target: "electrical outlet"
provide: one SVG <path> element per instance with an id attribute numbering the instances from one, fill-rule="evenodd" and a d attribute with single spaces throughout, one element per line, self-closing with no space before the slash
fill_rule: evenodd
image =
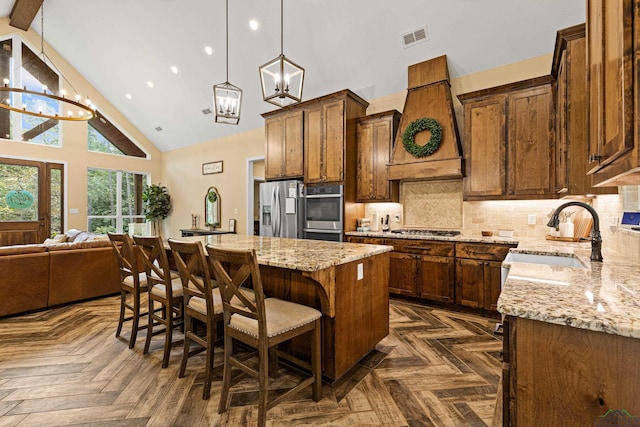
<path id="1" fill-rule="evenodd" d="M 400 223 L 401 219 L 400 214 L 395 214 L 395 221 L 396 223 Z"/>
<path id="2" fill-rule="evenodd" d="M 362 280 L 363 278 L 363 263 L 358 263 L 357 266 L 357 280 Z"/>
<path id="3" fill-rule="evenodd" d="M 528 214 L 528 225 L 535 225 L 536 223 L 536 215 L 534 214 Z"/>
<path id="4" fill-rule="evenodd" d="M 238 214 L 238 208 L 234 208 L 234 214 Z"/>

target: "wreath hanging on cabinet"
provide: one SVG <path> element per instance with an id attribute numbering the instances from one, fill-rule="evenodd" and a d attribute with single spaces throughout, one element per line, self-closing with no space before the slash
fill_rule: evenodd
<path id="1" fill-rule="evenodd" d="M 433 154 L 439 147 L 442 137 L 442 127 L 434 118 L 419 118 L 409 124 L 406 128 L 403 134 L 403 144 L 406 151 L 415 157 L 424 157 Z M 431 137 L 426 145 L 420 146 L 415 143 L 415 134 L 428 129 L 431 133 Z"/>

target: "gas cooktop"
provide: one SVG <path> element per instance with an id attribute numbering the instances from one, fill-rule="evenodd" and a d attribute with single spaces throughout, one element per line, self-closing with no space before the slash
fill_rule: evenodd
<path id="1" fill-rule="evenodd" d="M 393 233 L 411 235 L 425 235 L 438 236 L 451 237 L 459 235 L 461 231 L 453 230 L 439 230 L 417 229 L 399 229 L 390 231 Z"/>

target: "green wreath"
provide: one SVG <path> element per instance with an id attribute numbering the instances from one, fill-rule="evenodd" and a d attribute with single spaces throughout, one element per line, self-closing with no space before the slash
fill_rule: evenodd
<path id="1" fill-rule="evenodd" d="M 408 125 L 403 134 L 403 144 L 406 151 L 415 157 L 424 157 L 433 154 L 439 147 L 442 137 L 442 127 L 434 118 L 419 118 Z M 417 145 L 414 138 L 416 134 L 424 130 L 428 130 L 432 133 L 429 142 L 422 146 Z"/>

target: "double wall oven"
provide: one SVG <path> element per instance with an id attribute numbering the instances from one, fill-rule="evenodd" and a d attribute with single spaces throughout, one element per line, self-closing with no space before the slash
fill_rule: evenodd
<path id="1" fill-rule="evenodd" d="M 306 187 L 305 196 L 304 223 L 303 234 L 305 239 L 332 241 L 343 242 L 343 217 L 344 195 L 342 185 L 326 185 L 328 186 Z"/>

